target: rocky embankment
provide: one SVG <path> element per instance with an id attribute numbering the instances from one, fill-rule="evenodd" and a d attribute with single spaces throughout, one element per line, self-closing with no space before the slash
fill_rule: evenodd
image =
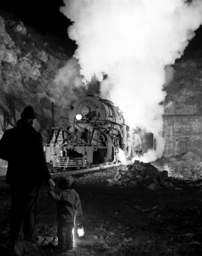
<path id="1" fill-rule="evenodd" d="M 41 127 L 42 134 L 46 135 L 52 123 L 52 101 L 55 105 L 54 116 L 56 122 L 61 115 L 67 116 L 67 109 L 71 100 L 77 98 L 83 90 L 78 88 L 81 83 L 79 75 L 78 63 L 74 58 L 70 58 L 70 54 L 67 47 L 56 39 L 47 35 L 43 36 L 30 26 L 22 23 L 22 21 L 0 10 L 0 135 L 11 126 L 13 126 L 19 118 L 21 112 L 25 105 L 31 104 L 34 108 L 37 114 Z M 76 83 L 77 89 L 74 88 Z"/>
<path id="2" fill-rule="evenodd" d="M 159 171 L 156 167 L 149 163 L 145 163 L 138 161 L 134 161 L 134 163 L 130 165 L 124 166 L 118 168 L 114 177 L 114 178 L 107 180 L 109 181 L 109 185 L 113 185 L 117 184 L 123 186 L 139 186 L 147 188 L 152 190 L 156 189 L 160 187 L 173 188 L 175 187 L 173 183 L 174 181 L 173 177 L 168 177 L 168 171 L 164 170 L 163 171 Z"/>

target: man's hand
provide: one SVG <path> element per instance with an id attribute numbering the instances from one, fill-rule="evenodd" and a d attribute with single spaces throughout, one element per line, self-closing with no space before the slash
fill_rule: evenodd
<path id="1" fill-rule="evenodd" d="M 51 179 L 47 181 L 49 182 L 48 183 L 49 189 L 54 189 L 55 187 L 55 182 Z"/>

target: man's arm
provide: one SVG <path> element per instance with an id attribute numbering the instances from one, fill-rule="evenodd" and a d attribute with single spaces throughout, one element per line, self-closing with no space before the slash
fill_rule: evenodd
<path id="1" fill-rule="evenodd" d="M 59 201 L 61 198 L 61 194 L 57 194 L 52 190 L 51 189 L 48 193 L 49 197 L 53 200 L 55 201 Z"/>
<path id="2" fill-rule="evenodd" d="M 48 180 L 48 185 L 50 190 L 54 189 L 55 187 L 55 183 L 52 179 L 52 178 Z"/>
<path id="3" fill-rule="evenodd" d="M 39 162 L 40 166 L 40 167 L 42 178 L 45 182 L 47 182 L 48 185 L 50 189 L 53 189 L 55 187 L 55 183 L 52 179 L 49 171 L 47 165 L 44 152 L 43 150 L 43 146 L 42 137 L 40 133 L 38 132 L 37 131 L 38 135 L 38 140 L 39 140 L 38 144 L 39 152 L 40 164 Z"/>
<path id="4" fill-rule="evenodd" d="M 81 203 L 80 199 L 78 194 L 76 192 L 76 205 L 77 209 L 76 214 L 76 219 L 77 225 L 83 225 L 84 220 L 83 215 Z"/>
<path id="5" fill-rule="evenodd" d="M 77 212 L 77 216 L 83 217 L 83 213 L 81 203 L 80 198 L 77 192 L 76 191 L 75 202 Z"/>

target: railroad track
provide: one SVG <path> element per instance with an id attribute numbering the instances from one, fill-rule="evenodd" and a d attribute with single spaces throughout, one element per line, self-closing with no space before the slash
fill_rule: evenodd
<path id="1" fill-rule="evenodd" d="M 105 165 L 89 168 L 83 169 L 67 170 L 69 169 L 61 170 L 50 170 L 51 175 L 52 179 L 56 179 L 64 175 L 68 175 L 67 174 L 72 176 L 79 175 L 85 175 L 83 174 L 98 172 L 103 171 L 110 168 L 122 166 L 123 164 L 120 163 L 118 164 Z M 8 186 L 5 182 L 6 177 L 7 176 L 4 175 L 0 176 L 0 187 L 8 187 L 9 189 L 9 184 Z"/>
<path id="2" fill-rule="evenodd" d="M 72 170 L 67 170 L 67 169 L 63 171 L 63 170 L 59 172 L 59 171 L 54 173 L 52 172 L 51 171 L 51 175 L 53 179 L 56 178 L 61 177 L 59 176 L 65 175 L 67 174 L 72 176 L 86 174 L 86 173 L 97 172 L 103 171 L 107 169 L 113 168 L 114 167 L 118 167 L 122 165 L 124 165 L 120 163 L 118 164 L 105 165 L 101 166 L 89 168 L 83 169 L 76 170 L 78 169 Z"/>

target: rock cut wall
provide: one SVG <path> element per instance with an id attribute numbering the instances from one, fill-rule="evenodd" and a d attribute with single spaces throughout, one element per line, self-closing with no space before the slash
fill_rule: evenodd
<path id="1" fill-rule="evenodd" d="M 197 54 L 193 54 L 192 57 L 187 58 L 186 56 L 182 57 L 181 60 L 176 63 L 174 67 L 175 71 L 173 80 L 165 89 L 167 92 L 167 97 L 165 106 L 164 125 L 164 135 L 166 142 L 164 154 L 165 157 L 179 156 L 188 152 L 191 152 L 201 157 L 202 159 L 202 100 L 201 102 L 202 95 L 202 74 L 201 61 L 202 57 L 200 52 Z"/>
<path id="2" fill-rule="evenodd" d="M 67 45 L 67 49 L 62 48 L 49 37 L 49 41 L 32 28 L 23 24 L 19 19 L 14 18 L 0 10 L 0 135 L 11 126 L 15 125 L 16 121 L 20 118 L 20 114 L 26 105 L 32 105 L 36 111 L 41 128 L 41 132 L 45 135 L 47 135 L 52 124 L 52 102 L 55 102 L 55 120 L 57 121 L 64 110 L 69 104 L 71 99 L 68 96 L 68 80 L 66 86 L 61 86 L 55 83 L 55 78 L 58 71 L 65 66 L 67 61 L 70 59 Z M 64 103 L 65 104 L 60 104 L 62 98 Z"/>

